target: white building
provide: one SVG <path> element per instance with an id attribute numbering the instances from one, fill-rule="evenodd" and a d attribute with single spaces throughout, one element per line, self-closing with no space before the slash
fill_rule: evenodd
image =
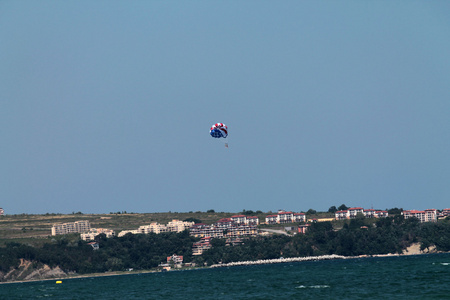
<path id="1" fill-rule="evenodd" d="M 157 223 L 158 222 L 153 222 L 149 225 L 144 225 L 140 226 L 137 230 L 129 230 L 121 231 L 118 235 L 118 237 L 122 237 L 128 233 L 137 234 L 145 234 L 154 233 L 159 234 L 165 232 L 181 232 L 185 230 L 190 228 L 195 222 L 187 222 L 174 219 L 166 225 Z"/>
<path id="2" fill-rule="evenodd" d="M 303 213 L 294 213 L 293 216 L 293 220 L 295 223 L 300 222 L 306 222 L 306 215 Z"/>
<path id="3" fill-rule="evenodd" d="M 232 220 L 237 224 L 246 224 L 247 216 L 243 215 L 233 215 L 235 216 L 231 216 L 231 220 Z"/>
<path id="4" fill-rule="evenodd" d="M 166 225 L 160 224 L 156 222 L 154 222 L 149 225 L 143 225 L 138 228 L 138 233 L 146 234 L 153 233 L 160 234 L 158 233 L 168 232 Z"/>
<path id="5" fill-rule="evenodd" d="M 185 230 L 190 228 L 191 226 L 195 224 L 195 222 L 192 222 L 182 221 L 174 219 L 175 220 L 173 220 L 167 224 L 168 231 L 173 232 L 181 232 Z"/>
<path id="6" fill-rule="evenodd" d="M 427 209 L 423 211 L 415 210 L 403 210 L 402 214 L 406 220 L 407 219 L 413 217 L 414 217 L 420 220 L 420 222 L 437 222 L 437 210 L 435 209 Z"/>
<path id="7" fill-rule="evenodd" d="M 357 207 L 353 208 L 349 208 L 348 211 L 349 218 L 357 218 L 355 217 L 359 214 L 363 214 L 364 209 L 360 207 Z"/>
<path id="8" fill-rule="evenodd" d="M 266 224 L 276 224 L 277 222 L 277 217 L 279 216 L 275 215 L 269 215 L 267 216 L 266 216 L 265 220 Z"/>
<path id="9" fill-rule="evenodd" d="M 259 218 L 256 216 L 250 216 L 246 218 L 246 223 L 244 224 L 251 225 L 259 225 Z"/>
<path id="10" fill-rule="evenodd" d="M 58 235 L 73 233 L 81 233 L 88 232 L 90 229 L 90 224 L 88 220 L 81 220 L 83 221 L 79 221 L 68 223 L 64 223 L 54 224 L 51 229 L 52 234 L 53 236 Z"/>
<path id="11" fill-rule="evenodd" d="M 256 225 L 260 224 L 259 223 L 259 220 L 257 216 L 236 215 L 235 215 L 233 216 L 231 216 L 230 219 L 237 224 Z"/>
<path id="12" fill-rule="evenodd" d="M 99 250 L 99 244 L 96 242 L 91 242 L 87 244 L 90 245 L 93 249 L 94 250 Z"/>
<path id="13" fill-rule="evenodd" d="M 110 229 L 98 228 L 92 228 L 86 233 L 82 233 L 81 235 L 81 239 L 86 241 L 90 241 L 94 240 L 95 237 L 103 233 L 104 234 L 105 234 L 107 238 L 110 238 L 115 236 L 115 232 L 114 231 Z"/>
<path id="14" fill-rule="evenodd" d="M 288 212 L 281 210 L 275 215 L 269 215 L 265 217 L 266 224 L 278 224 L 291 223 L 306 222 L 306 215 L 303 213 L 298 213 Z"/>
<path id="15" fill-rule="evenodd" d="M 122 230 L 124 231 L 120 231 L 117 236 L 120 237 L 122 237 L 129 233 L 134 234 L 138 234 L 140 233 L 139 230 Z"/>
<path id="16" fill-rule="evenodd" d="M 202 237 L 200 241 L 198 242 L 194 242 L 192 248 L 192 255 L 202 255 L 204 251 L 205 251 L 211 248 L 212 247 L 211 244 L 212 237 L 208 237 L 210 236 L 206 237 Z"/>
<path id="17" fill-rule="evenodd" d="M 190 235 L 193 236 L 202 238 L 206 237 L 217 238 L 235 238 L 245 236 L 257 236 L 257 225 L 238 224 L 234 222 L 231 218 L 224 218 L 211 225 L 201 223 L 193 225 L 190 229 Z"/>
<path id="18" fill-rule="evenodd" d="M 347 210 L 343 210 L 335 212 L 335 219 L 337 220 L 352 219 L 357 218 L 355 217 L 359 214 L 365 215 L 363 216 L 367 218 L 371 218 L 375 217 L 376 218 L 387 217 L 389 212 L 385 211 L 370 209 L 364 209 L 360 207 L 356 207 L 354 208 L 350 208 Z"/>

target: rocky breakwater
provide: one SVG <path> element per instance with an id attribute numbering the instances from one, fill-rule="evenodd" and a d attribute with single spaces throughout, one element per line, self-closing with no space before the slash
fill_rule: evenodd
<path id="1" fill-rule="evenodd" d="M 348 257 L 333 254 L 333 255 L 314 256 L 302 257 L 285 258 L 271 259 L 251 261 L 245 261 L 233 262 L 222 264 L 215 264 L 210 266 L 211 268 L 222 267 L 240 266 L 249 265 L 271 264 L 278 263 L 288 263 L 293 262 L 312 261 L 325 260 L 340 259 L 344 259 Z"/>

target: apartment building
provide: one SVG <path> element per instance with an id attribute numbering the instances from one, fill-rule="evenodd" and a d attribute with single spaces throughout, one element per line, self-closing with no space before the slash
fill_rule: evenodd
<path id="1" fill-rule="evenodd" d="M 191 226 L 195 224 L 195 222 L 192 222 L 182 221 L 174 219 L 167 224 L 168 231 L 171 232 L 181 232 L 185 230 L 190 228 Z"/>
<path id="2" fill-rule="evenodd" d="M 231 220 L 232 220 L 237 224 L 246 224 L 247 218 L 247 216 L 243 215 L 233 215 L 235 216 L 231 216 Z"/>
<path id="3" fill-rule="evenodd" d="M 133 234 L 137 234 L 142 233 L 138 230 L 122 230 L 124 231 L 120 231 L 117 236 L 120 237 L 122 237 L 129 233 Z"/>
<path id="4" fill-rule="evenodd" d="M 138 233 L 145 234 L 154 233 L 159 234 L 165 232 L 169 232 L 169 230 L 166 225 L 160 224 L 156 222 L 154 222 L 149 225 L 143 225 L 138 228 Z"/>
<path id="5" fill-rule="evenodd" d="M 255 225 L 259 225 L 259 220 L 257 216 L 236 215 L 230 217 L 230 219 L 234 221 L 237 224 L 245 224 L 249 225 L 250 224 Z"/>
<path id="6" fill-rule="evenodd" d="M 353 208 L 349 208 L 348 210 L 348 214 L 350 219 L 357 218 L 355 217 L 359 214 L 363 214 L 364 216 L 364 209 L 360 207 L 357 207 Z"/>
<path id="7" fill-rule="evenodd" d="M 85 241 L 93 241 L 95 237 L 101 234 L 105 234 L 107 238 L 110 238 L 115 236 L 115 232 L 114 231 L 110 229 L 98 228 L 92 228 L 86 233 L 81 233 L 81 239 Z"/>
<path id="8" fill-rule="evenodd" d="M 297 232 L 301 234 L 305 234 L 308 229 L 311 225 L 310 223 L 303 225 L 299 225 L 297 231 Z"/>
<path id="9" fill-rule="evenodd" d="M 192 254 L 195 255 L 202 255 L 204 251 L 205 251 L 211 248 L 212 247 L 211 243 L 212 237 L 204 237 L 198 242 L 194 242 L 192 248 Z"/>
<path id="10" fill-rule="evenodd" d="M 190 228 L 190 235 L 193 236 L 203 238 L 203 237 L 220 238 L 233 238 L 245 236 L 257 236 L 257 225 L 238 224 L 234 222 L 231 218 L 224 218 L 211 225 L 201 223 L 195 224 Z"/>
<path id="11" fill-rule="evenodd" d="M 88 220 L 81 220 L 83 221 L 79 221 L 67 223 L 63 223 L 53 224 L 52 229 L 51 227 L 52 236 L 73 233 L 81 233 L 88 232 L 90 229 L 90 224 Z"/>
<path id="12" fill-rule="evenodd" d="M 406 220 L 407 219 L 413 217 L 417 218 L 421 222 L 437 222 L 437 210 L 435 209 L 427 209 L 423 211 L 415 210 L 403 210 L 402 214 Z"/>
<path id="13" fill-rule="evenodd" d="M 265 217 L 266 224 L 280 224 L 291 223 L 306 222 L 306 215 L 303 213 L 286 212 L 286 211 L 281 210 L 275 215 L 269 215 Z"/>
<path id="14" fill-rule="evenodd" d="M 174 219 L 166 225 L 160 224 L 157 222 L 153 222 L 149 225 L 144 225 L 140 226 L 137 230 L 129 230 L 121 231 L 118 235 L 118 237 L 122 237 L 128 233 L 137 234 L 145 234 L 154 233 L 159 234 L 165 232 L 181 232 L 185 230 L 190 228 L 195 222 L 187 222 Z"/>
<path id="15" fill-rule="evenodd" d="M 343 210 L 335 212 L 335 220 L 354 219 L 358 214 L 362 214 L 364 217 L 369 218 L 378 218 L 387 217 L 389 212 L 385 211 L 370 209 L 364 209 L 360 207 L 356 207 L 354 208 L 350 208 L 347 210 Z"/>
<path id="16" fill-rule="evenodd" d="M 171 263 L 171 262 L 175 264 L 182 264 L 183 262 L 183 256 L 179 256 L 179 255 L 174 254 L 171 256 L 167 257 L 167 263 Z"/>
<path id="17" fill-rule="evenodd" d="M 266 224 L 276 224 L 277 222 L 278 215 L 269 215 L 267 216 L 266 216 L 265 220 Z"/>

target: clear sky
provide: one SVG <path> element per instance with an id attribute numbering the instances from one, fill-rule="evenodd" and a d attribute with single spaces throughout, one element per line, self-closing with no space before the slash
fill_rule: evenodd
<path id="1" fill-rule="evenodd" d="M 450 204 L 450 1 L 87 1 L 12 1 L 0 1 L 0 205 L 7 214 L 34 213 L 56 213 L 163 212 L 263 210 L 326 211 L 331 206 L 345 205 L 379 209 L 399 207 L 406 209 L 447 208 Z M 213 139 L 208 130 L 216 122 L 226 123 L 230 131 L 227 139 Z"/>

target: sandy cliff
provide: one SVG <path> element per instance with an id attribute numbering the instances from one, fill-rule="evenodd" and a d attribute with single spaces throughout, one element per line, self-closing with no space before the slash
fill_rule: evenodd
<path id="1" fill-rule="evenodd" d="M 411 246 L 404 250 L 403 253 L 405 255 L 415 255 L 420 254 L 435 253 L 437 252 L 435 246 L 432 246 L 426 249 L 422 250 L 420 250 L 420 243 L 413 243 L 415 244 L 411 244 Z"/>
<path id="2" fill-rule="evenodd" d="M 47 265 L 43 264 L 39 265 L 33 264 L 32 262 L 22 259 L 18 268 L 12 269 L 6 273 L 0 272 L 0 281 L 3 282 L 13 281 L 30 280 L 37 280 L 55 278 L 59 278 L 66 277 L 67 273 L 60 269 L 59 267 L 51 268 Z"/>

